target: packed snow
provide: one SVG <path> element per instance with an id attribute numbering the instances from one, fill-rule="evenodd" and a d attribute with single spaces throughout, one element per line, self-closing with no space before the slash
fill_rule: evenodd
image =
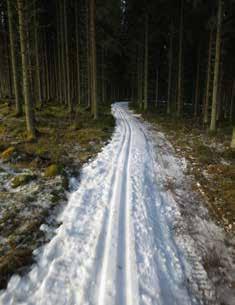
<path id="1" fill-rule="evenodd" d="M 143 122 L 129 110 L 127 103 L 115 103 L 113 107 L 113 113 L 116 119 L 116 128 L 111 141 L 94 160 L 83 168 L 78 189 L 71 196 L 67 206 L 60 217 L 62 223 L 53 239 L 35 254 L 37 262 L 29 273 L 23 276 L 13 276 L 10 281 L 6 290 L 0 294 L 0 304 L 5 305 L 135 305 L 170 305 L 217 304 L 215 287 L 205 271 L 200 253 L 197 249 L 195 241 L 187 231 L 181 208 L 171 188 L 182 188 L 186 166 L 185 160 L 176 158 L 169 150 L 169 144 L 162 133 L 153 134 Z"/>

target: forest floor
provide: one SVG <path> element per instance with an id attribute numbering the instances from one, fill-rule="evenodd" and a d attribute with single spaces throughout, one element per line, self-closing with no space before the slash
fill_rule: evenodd
<path id="1" fill-rule="evenodd" d="M 7 104 L 1 103 L 0 108 L 0 289 L 6 287 L 7 282 L 11 275 L 16 272 L 22 274 L 27 266 L 31 264 L 33 260 L 32 254 L 34 250 L 52 238 L 54 229 L 58 227 L 57 215 L 67 202 L 67 197 L 73 186 L 73 181 L 77 181 L 82 165 L 89 160 L 95 157 L 102 147 L 111 137 L 115 123 L 109 107 L 101 107 L 101 117 L 97 122 L 92 119 L 88 111 L 81 109 L 76 124 L 72 123 L 65 107 L 50 103 L 36 113 L 38 134 L 38 141 L 28 142 L 26 138 L 24 117 L 17 118 L 12 114 L 13 110 L 9 108 Z"/>
<path id="2" fill-rule="evenodd" d="M 217 223 L 223 226 L 226 231 L 231 231 L 235 232 L 235 152 L 230 149 L 232 130 L 231 126 L 225 126 L 218 129 L 217 133 L 212 135 L 205 130 L 200 121 L 185 118 L 180 120 L 167 116 L 158 115 L 154 109 L 150 111 L 142 114 L 143 118 L 152 124 L 156 130 L 163 132 L 174 147 L 178 156 L 185 157 L 190 163 L 188 170 L 188 174 L 194 175 L 195 179 L 195 183 L 194 188 L 199 190 L 203 196 L 206 204 Z"/>
<path id="3" fill-rule="evenodd" d="M 188 161 L 184 156 L 180 156 L 162 132 L 158 130 L 128 109 L 127 103 L 118 103 L 113 105 L 113 113 L 116 119 L 116 127 L 111 140 L 92 162 L 87 163 L 82 169 L 78 189 L 71 194 L 67 205 L 58 218 L 61 223 L 52 240 L 43 247 L 34 251 L 36 262 L 25 276 L 13 276 L 9 282 L 7 289 L 0 293 L 0 301 L 1 305 L 18 304 L 52 305 L 56 304 L 77 305 L 155 305 L 159 304 L 170 305 L 233 305 L 235 300 L 235 255 L 234 250 L 235 240 L 231 233 L 226 232 L 212 220 L 208 211 L 204 204 L 204 196 L 194 186 L 196 182 L 194 175 L 188 171 L 192 161 Z"/>

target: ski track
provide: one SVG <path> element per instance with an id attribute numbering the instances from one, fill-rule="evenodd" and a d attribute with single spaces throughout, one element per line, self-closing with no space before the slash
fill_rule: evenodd
<path id="1" fill-rule="evenodd" d="M 10 281 L 6 290 L 0 294 L 0 304 L 5 305 L 118 305 L 183 305 L 200 304 L 216 304 L 209 281 L 190 239 L 176 240 L 172 231 L 172 223 L 181 216 L 177 205 L 171 193 L 163 190 L 162 184 L 167 178 L 169 167 L 180 180 L 181 172 L 170 156 L 156 156 L 152 139 L 145 125 L 138 120 L 128 109 L 128 104 L 124 102 L 113 104 L 113 113 L 116 118 L 116 128 L 111 141 L 97 157 L 94 161 L 84 167 L 82 171 L 80 184 L 78 190 L 71 195 L 67 206 L 61 216 L 62 225 L 58 229 L 54 238 L 37 253 L 37 263 L 25 277 L 13 276 Z M 207 303 L 202 300 L 202 295 L 208 299 Z M 189 280 L 194 285 L 188 285 Z"/>

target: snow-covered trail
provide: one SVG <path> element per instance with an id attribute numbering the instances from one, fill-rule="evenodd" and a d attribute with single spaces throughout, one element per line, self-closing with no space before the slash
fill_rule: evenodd
<path id="1" fill-rule="evenodd" d="M 128 109 L 127 103 L 116 103 L 113 108 L 117 126 L 111 141 L 103 150 L 94 161 L 84 167 L 82 172 L 80 185 L 77 191 L 73 193 L 65 210 L 61 216 L 62 223 L 55 236 L 37 255 L 37 264 L 25 277 L 14 276 L 9 283 L 7 290 L 0 294 L 0 304 L 55 305 L 177 305 L 203 304 L 199 291 L 215 304 L 207 276 L 191 244 L 190 239 L 185 238 L 183 244 L 174 238 L 172 231 L 180 215 L 178 208 L 170 192 L 164 190 L 162 183 L 166 181 L 168 173 L 166 168 L 180 179 L 181 172 L 170 156 L 156 156 L 152 141 L 146 127 Z M 188 283 L 193 282 L 194 287 Z M 188 258 L 190 252 L 190 263 Z"/>

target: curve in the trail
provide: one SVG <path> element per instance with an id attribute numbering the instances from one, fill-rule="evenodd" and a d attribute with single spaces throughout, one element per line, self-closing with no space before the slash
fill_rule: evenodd
<path id="1" fill-rule="evenodd" d="M 173 215 L 178 213 L 172 206 L 170 197 L 166 194 L 162 195 L 156 182 L 156 176 L 161 176 L 160 168 L 156 162 L 153 146 L 145 126 L 128 111 L 128 103 L 118 103 L 113 105 L 113 113 L 116 119 L 116 128 L 111 141 L 95 159 L 83 168 L 79 188 L 71 197 L 65 210 L 61 216 L 62 223 L 55 236 L 37 255 L 37 263 L 25 277 L 14 276 L 10 281 L 7 289 L 0 294 L 0 304 L 5 305 L 134 305 L 181 305 L 202 304 L 198 298 L 192 296 L 187 285 L 187 277 L 190 272 L 188 268 L 186 273 L 184 255 L 179 249 L 174 239 L 170 220 Z"/>

